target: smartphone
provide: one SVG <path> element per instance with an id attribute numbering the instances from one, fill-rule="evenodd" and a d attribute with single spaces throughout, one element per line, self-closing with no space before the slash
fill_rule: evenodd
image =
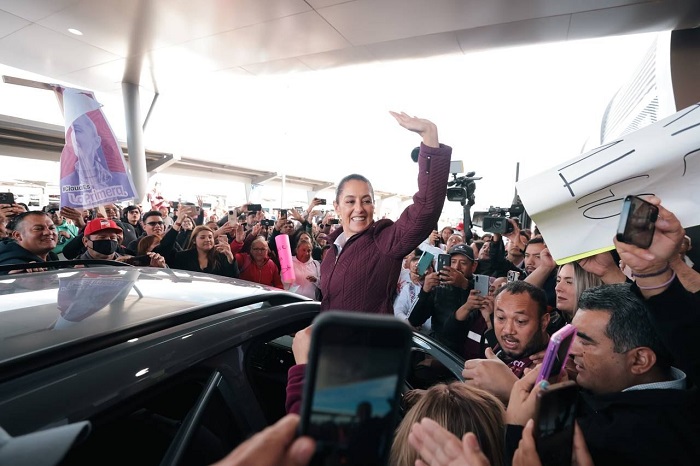
<path id="1" fill-rule="evenodd" d="M 570 324 L 567 324 L 551 336 L 536 383 L 548 379 L 552 376 L 556 376 L 560 373 L 566 362 L 572 344 L 577 332 L 576 328 Z"/>
<path id="2" fill-rule="evenodd" d="M 248 211 L 251 212 L 257 212 L 262 210 L 262 208 L 261 204 L 248 204 Z"/>
<path id="3" fill-rule="evenodd" d="M 149 266 L 151 261 L 151 260 L 150 256 L 146 255 L 142 255 L 140 256 L 133 256 L 128 258 L 124 260 L 124 263 L 135 266 Z"/>
<path id="4" fill-rule="evenodd" d="M 536 409 L 534 421 L 534 433 L 537 452 L 543 466 L 567 466 L 571 465 L 577 401 L 578 395 L 578 388 L 574 381 L 568 381 L 563 383 L 550 386 L 548 390 L 539 392 L 536 401 Z"/>
<path id="5" fill-rule="evenodd" d="M 335 218 L 332 218 L 328 220 L 328 224 L 331 225 L 335 225 L 339 224 L 339 219 Z"/>
<path id="6" fill-rule="evenodd" d="M 507 271 L 507 283 L 508 283 L 519 280 L 520 274 L 518 271 L 514 270 L 511 270 Z"/>
<path id="7" fill-rule="evenodd" d="M 326 199 L 316 198 L 314 198 L 318 201 L 318 205 L 326 205 Z"/>
<path id="8" fill-rule="evenodd" d="M 0 192 L 0 204 L 5 204 L 10 205 L 15 204 L 15 201 L 14 194 L 10 192 Z"/>
<path id="9" fill-rule="evenodd" d="M 419 259 L 417 266 L 417 272 L 420 277 L 424 276 L 432 263 L 434 259 L 434 255 L 426 251 L 424 251 Z"/>
<path id="10" fill-rule="evenodd" d="M 280 218 L 287 218 L 288 214 L 287 209 L 280 209 Z"/>
<path id="11" fill-rule="evenodd" d="M 445 267 L 449 267 L 451 263 L 451 256 L 448 254 L 440 254 L 438 255 L 437 264 L 437 270 L 435 271 L 439 272 Z"/>
<path id="12" fill-rule="evenodd" d="M 295 207 L 295 210 L 300 213 L 303 213 L 304 212 L 304 208 L 300 206 L 296 206 L 298 207 Z"/>
<path id="13" fill-rule="evenodd" d="M 261 224 L 263 227 L 267 227 L 274 226 L 275 222 L 274 220 L 268 219 L 263 219 L 262 221 L 261 219 Z"/>
<path id="14" fill-rule="evenodd" d="M 480 296 L 489 296 L 489 276 L 485 275 L 476 274 L 472 277 L 474 277 L 474 288 L 480 292 Z"/>
<path id="15" fill-rule="evenodd" d="M 645 249 L 651 245 L 655 229 L 655 223 L 658 217 L 658 208 L 654 205 L 636 196 L 629 195 L 624 199 L 617 232 L 617 240 L 625 243 L 632 244 Z"/>
<path id="16" fill-rule="evenodd" d="M 301 410 L 300 434 L 315 438 L 317 446 L 311 465 L 324 465 L 369 466 L 386 464 L 391 447 L 400 403 L 400 390 L 404 382 L 408 366 L 412 335 L 409 326 L 394 317 L 342 312 L 325 312 L 314 321 Z"/>

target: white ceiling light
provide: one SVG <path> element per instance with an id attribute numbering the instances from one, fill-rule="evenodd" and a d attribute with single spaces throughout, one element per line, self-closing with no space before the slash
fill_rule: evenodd
<path id="1" fill-rule="evenodd" d="M 73 34 L 75 35 L 82 36 L 83 34 L 80 30 L 72 28 L 69 28 L 68 31 Z"/>

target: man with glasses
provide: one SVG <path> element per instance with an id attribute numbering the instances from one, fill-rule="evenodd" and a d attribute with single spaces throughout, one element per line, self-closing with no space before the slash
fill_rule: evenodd
<path id="1" fill-rule="evenodd" d="M 135 255 L 138 248 L 138 243 L 143 237 L 156 235 L 162 239 L 165 233 L 165 226 L 161 212 L 155 210 L 147 212 L 143 215 L 143 224 L 144 234 L 140 237 L 130 243 L 127 249 L 130 254 Z M 174 251 L 181 251 L 182 249 L 176 242 L 173 246 Z"/>

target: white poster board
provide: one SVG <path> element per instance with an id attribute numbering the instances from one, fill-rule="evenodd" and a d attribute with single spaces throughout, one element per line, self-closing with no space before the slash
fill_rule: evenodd
<path id="1" fill-rule="evenodd" d="M 676 214 L 685 228 L 700 223 L 700 104 L 696 104 L 647 127 L 590 151 L 552 169 L 517 183 L 518 192 L 527 211 L 539 228 L 555 261 L 560 265 L 613 248 L 612 240 L 616 232 L 623 198 L 630 194 L 640 195 L 653 194 L 661 198 L 664 206 Z"/>

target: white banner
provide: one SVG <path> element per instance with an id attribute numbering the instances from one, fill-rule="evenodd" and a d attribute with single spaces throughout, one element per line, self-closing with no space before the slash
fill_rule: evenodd
<path id="1" fill-rule="evenodd" d="M 614 248 L 612 240 L 616 233 L 622 201 L 626 195 L 638 195 L 653 194 L 661 198 L 665 206 L 677 215 L 684 227 L 700 224 L 700 104 L 696 104 L 647 127 L 595 149 L 550 170 L 517 183 L 518 192 L 528 213 L 532 217 L 542 234 L 552 255 L 559 265 Z"/>

